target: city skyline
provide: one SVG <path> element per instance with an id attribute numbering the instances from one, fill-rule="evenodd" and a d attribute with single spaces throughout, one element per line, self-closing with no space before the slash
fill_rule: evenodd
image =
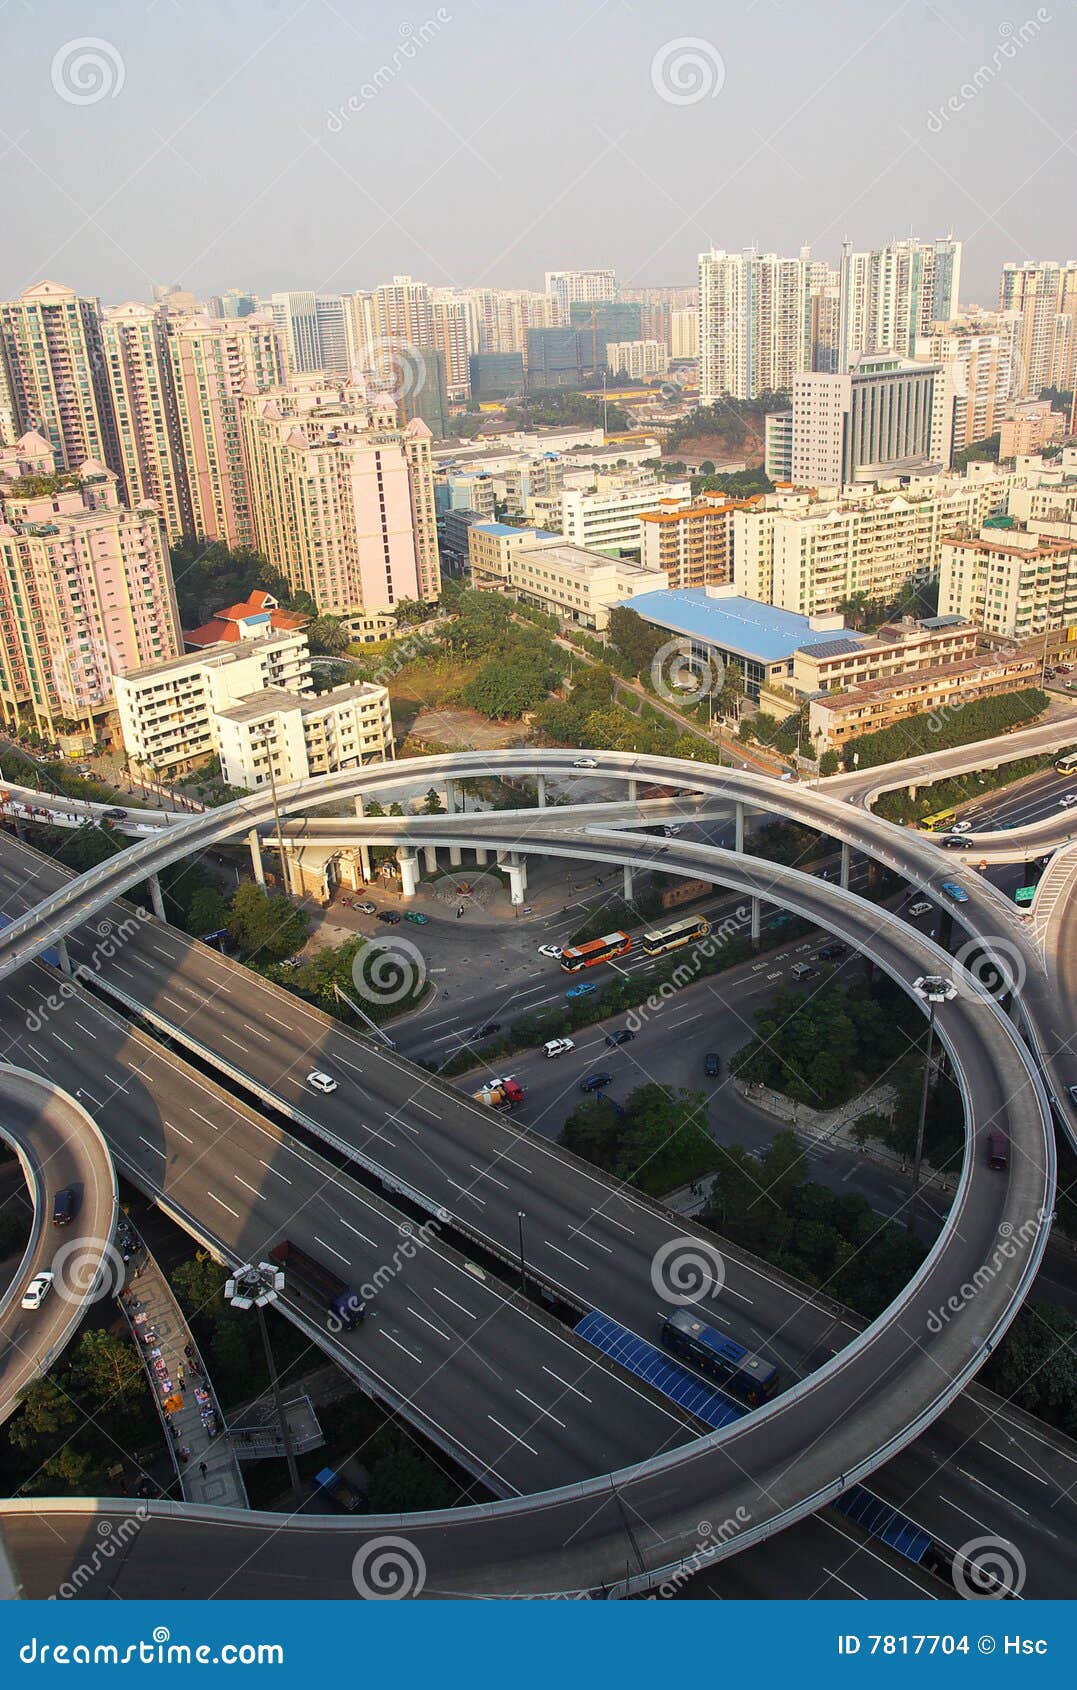
<path id="1" fill-rule="evenodd" d="M 9 172 L 34 188 L 12 198 L 0 294 L 10 296 L 44 275 L 77 273 L 79 290 L 118 303 L 174 281 L 200 294 L 223 289 L 354 291 L 406 271 L 442 285 L 538 287 L 551 266 L 616 267 L 625 286 L 689 285 L 705 247 L 795 252 L 804 244 L 833 261 L 846 237 L 865 247 L 955 231 L 965 242 L 965 300 L 991 305 L 1002 264 L 1068 258 L 1064 190 L 1073 154 L 1056 120 L 1074 24 L 1040 6 L 1021 21 L 971 4 L 918 8 L 919 28 L 903 29 L 910 7 L 838 6 L 821 32 L 811 17 L 783 10 L 779 55 L 769 5 L 716 21 L 710 8 L 688 3 L 660 21 L 619 7 L 614 28 L 605 6 L 581 17 L 553 0 L 536 30 L 525 16 L 489 16 L 473 4 L 356 24 L 313 4 L 261 18 L 240 33 L 223 14 L 129 16 L 105 3 L 91 24 L 70 4 L 24 21 L 9 50 L 12 86 L 3 135 Z"/>

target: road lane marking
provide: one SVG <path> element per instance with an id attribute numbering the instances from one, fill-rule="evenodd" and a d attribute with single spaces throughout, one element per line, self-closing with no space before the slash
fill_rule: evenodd
<path id="1" fill-rule="evenodd" d="M 315 1241 L 317 1243 L 334 1255 L 340 1260 L 350 1267 L 350 1261 L 347 1257 L 316 1235 L 314 1235 Z"/>
<path id="2" fill-rule="evenodd" d="M 201 1120 L 214 1131 L 219 1131 L 219 1127 L 206 1116 L 196 1109 L 190 1107 L 189 1112 Z"/>
<path id="3" fill-rule="evenodd" d="M 380 1335 L 386 1340 L 392 1344 L 408 1356 L 419 1365 L 423 1365 L 421 1357 L 394 1338 L 388 1332 L 383 1329 Z"/>
<path id="4" fill-rule="evenodd" d="M 468 1166 L 478 1173 L 482 1178 L 487 1179 L 504 1190 L 508 1191 L 512 1189 L 507 1183 L 497 1179 L 485 1169 L 474 1163 L 469 1163 Z"/>
<path id="5" fill-rule="evenodd" d="M 233 1178 L 249 1191 L 259 1200 L 266 1201 L 264 1194 L 260 1192 L 236 1173 Z"/>
<path id="6" fill-rule="evenodd" d="M 534 1455 L 538 1456 L 538 1451 L 493 1416 L 488 1414 L 487 1418 L 515 1442 L 525 1448 Z"/>
<path id="7" fill-rule="evenodd" d="M 241 1218 L 238 1212 L 233 1209 L 213 1192 L 207 1189 L 207 1196 L 217 1203 L 237 1220 Z"/>
<path id="8" fill-rule="evenodd" d="M 415 1318 L 427 1326 L 446 1342 L 452 1342 L 453 1335 L 445 1332 L 424 1316 L 411 1305 L 407 1305 L 408 1312 Z"/>
<path id="9" fill-rule="evenodd" d="M 477 1314 L 460 1304 L 446 1292 L 436 1286 L 432 1288 L 435 1294 L 439 1295 L 468 1317 L 474 1320 L 478 1318 Z"/>
<path id="10" fill-rule="evenodd" d="M 566 1389 L 581 1397 L 585 1401 L 591 1405 L 593 1399 L 557 1374 L 545 1364 L 542 1364 L 542 1370 L 547 1373 Z"/>
<path id="11" fill-rule="evenodd" d="M 180 1129 L 172 1124 L 165 1122 L 164 1124 L 167 1130 L 175 1133 L 182 1138 L 189 1144 L 193 1145 L 194 1141 Z"/>
<path id="12" fill-rule="evenodd" d="M 544 1242 L 550 1249 L 563 1256 L 585 1271 L 590 1271 L 589 1266 L 554 1244 L 549 1240 L 545 1238 Z"/>
<path id="13" fill-rule="evenodd" d="M 567 1429 L 565 1422 L 561 1420 L 517 1387 L 515 1393 L 539 1413 L 550 1419 L 563 1429 Z"/>
<path id="14" fill-rule="evenodd" d="M 154 1144 L 141 1135 L 138 1135 L 139 1141 L 152 1151 L 164 1158 L 166 1154 L 160 1147 Z"/>
<path id="15" fill-rule="evenodd" d="M 341 1224 L 361 1238 L 367 1244 L 376 1249 L 378 1247 L 374 1241 L 356 1227 L 342 1217 L 337 1217 Z M 342 1261 L 347 1258 L 341 1257 Z"/>
<path id="16" fill-rule="evenodd" d="M 282 1180 L 290 1185 L 293 1183 L 290 1179 L 269 1163 L 260 1158 L 258 1158 L 262 1166 Z"/>

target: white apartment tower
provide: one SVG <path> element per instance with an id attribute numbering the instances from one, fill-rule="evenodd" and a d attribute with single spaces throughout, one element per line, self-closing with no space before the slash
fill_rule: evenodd
<path id="1" fill-rule="evenodd" d="M 699 256 L 699 320 L 700 404 L 706 406 L 725 396 L 749 400 L 766 391 L 790 391 L 795 376 L 811 367 L 810 256 L 805 248 L 797 259 L 786 259 L 751 249 L 737 255 L 714 249 Z"/>
<path id="2" fill-rule="evenodd" d="M 948 322 L 957 312 L 962 247 L 960 242 L 948 237 L 928 244 L 909 239 L 868 251 L 854 251 L 850 242 L 843 243 L 839 287 L 839 370 L 846 371 L 856 354 L 890 350 L 902 356 L 913 356 L 918 338 L 928 333 L 933 323 Z"/>

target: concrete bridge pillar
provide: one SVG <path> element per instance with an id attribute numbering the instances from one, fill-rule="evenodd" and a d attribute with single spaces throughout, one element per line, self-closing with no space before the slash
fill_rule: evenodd
<path id="1" fill-rule="evenodd" d="M 627 784 L 628 794 L 628 798 L 630 802 L 636 802 L 638 793 L 638 784 L 635 777 L 630 777 Z"/>
<path id="2" fill-rule="evenodd" d="M 625 864 L 623 868 L 624 880 L 623 896 L 626 902 L 630 902 L 633 896 L 634 874 L 634 870 L 631 865 Z"/>
<path id="3" fill-rule="evenodd" d="M 62 973 L 70 977 L 73 973 L 66 938 L 62 937 L 57 941 L 56 947 L 59 959 L 59 965 Z"/>
<path id="4" fill-rule="evenodd" d="M 452 781 L 445 781 L 445 801 L 447 814 L 452 815 L 456 814 L 458 809 L 456 789 Z M 451 867 L 460 867 L 462 863 L 462 851 L 460 845 L 449 845 L 449 861 Z"/>
<path id="5" fill-rule="evenodd" d="M 751 900 L 751 941 L 754 948 L 759 948 L 761 936 L 761 903 L 758 897 L 753 896 Z"/>
<path id="6" fill-rule="evenodd" d="M 547 795 L 546 776 L 540 772 L 537 776 L 537 801 L 539 809 L 547 807 Z"/>
<path id="7" fill-rule="evenodd" d="M 261 887 L 265 887 L 265 875 L 259 835 L 256 829 L 251 829 L 248 834 L 248 843 L 250 851 L 253 871 L 256 882 Z"/>
<path id="8" fill-rule="evenodd" d="M 418 887 L 419 879 L 418 856 L 416 850 L 399 847 L 396 854 L 401 873 L 402 891 L 402 896 L 406 898 L 414 897 Z"/>
<path id="9" fill-rule="evenodd" d="M 152 907 L 155 915 L 160 921 L 165 922 L 166 918 L 162 892 L 159 878 L 157 874 L 151 874 L 148 881 Z"/>
<path id="10" fill-rule="evenodd" d="M 475 847 L 475 856 L 476 864 L 480 866 L 485 866 L 488 861 L 488 849 L 483 847 Z"/>
<path id="11" fill-rule="evenodd" d="M 735 849 L 738 853 L 742 853 L 744 849 L 745 815 L 743 802 L 738 800 L 735 805 Z"/>
<path id="12" fill-rule="evenodd" d="M 517 851 L 506 852 L 499 865 L 509 878 L 511 904 L 518 906 L 523 903 L 527 888 L 526 859 Z"/>
<path id="13" fill-rule="evenodd" d="M 840 885 L 847 890 L 850 883 L 851 848 L 848 842 L 843 842 L 841 848 Z"/>
<path id="14" fill-rule="evenodd" d="M 435 846 L 431 845 L 427 845 L 423 847 L 424 864 L 427 873 L 432 874 L 436 873 L 437 867 L 437 850 Z"/>

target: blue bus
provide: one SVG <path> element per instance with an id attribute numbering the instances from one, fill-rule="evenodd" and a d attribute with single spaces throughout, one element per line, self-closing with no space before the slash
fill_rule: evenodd
<path id="1" fill-rule="evenodd" d="M 660 1340 L 663 1345 L 701 1371 L 710 1375 L 752 1406 L 757 1406 L 771 1398 L 778 1388 L 778 1372 L 776 1367 L 757 1354 L 748 1350 L 703 1321 L 686 1308 L 681 1308 L 663 1316 Z"/>

